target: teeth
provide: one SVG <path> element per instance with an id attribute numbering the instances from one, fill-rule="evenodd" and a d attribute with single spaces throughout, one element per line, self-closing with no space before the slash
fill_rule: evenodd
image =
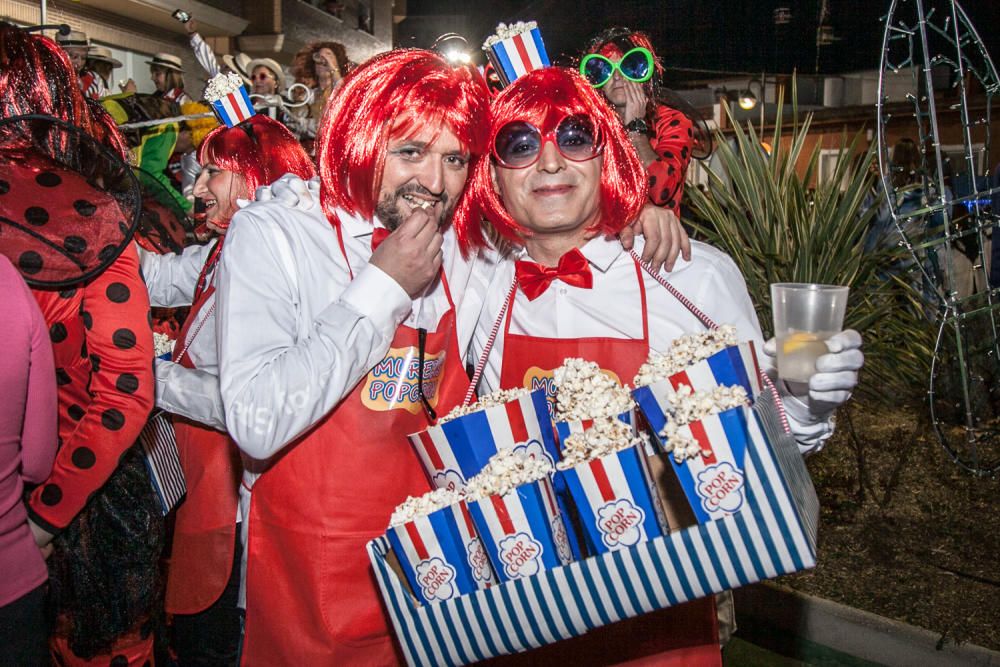
<path id="1" fill-rule="evenodd" d="M 403 195 L 404 199 L 413 206 L 425 210 L 429 208 L 434 206 L 434 203 L 427 200 L 419 200 L 414 198 L 410 195 Z"/>

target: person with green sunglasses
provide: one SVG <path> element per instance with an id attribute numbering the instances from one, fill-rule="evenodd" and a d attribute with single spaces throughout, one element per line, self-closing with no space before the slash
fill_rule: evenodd
<path id="1" fill-rule="evenodd" d="M 695 127 L 701 121 L 693 110 L 682 111 L 677 108 L 679 100 L 666 101 L 661 83 L 663 68 L 655 54 L 647 35 L 625 28 L 610 28 L 594 38 L 579 65 L 579 73 L 599 90 L 614 107 L 649 175 L 649 199 L 655 204 L 671 210 L 678 216 L 687 167 L 694 151 Z"/>

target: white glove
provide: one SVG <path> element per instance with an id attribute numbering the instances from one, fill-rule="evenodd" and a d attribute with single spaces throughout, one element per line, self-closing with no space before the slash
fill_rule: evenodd
<path id="1" fill-rule="evenodd" d="M 258 187 L 255 193 L 255 201 L 275 201 L 290 209 L 308 211 L 318 204 L 320 184 L 318 177 L 305 181 L 293 174 L 287 173 L 272 184 Z M 236 200 L 241 208 L 249 203 L 242 200 Z"/>
<path id="2" fill-rule="evenodd" d="M 808 384 L 800 382 L 785 382 L 786 396 L 797 400 L 785 400 L 785 407 L 796 420 L 806 424 L 813 424 L 826 420 L 837 407 L 847 402 L 858 383 L 858 372 L 865 363 L 865 355 L 861 351 L 861 335 L 853 329 L 848 329 L 826 339 L 826 346 L 829 352 L 816 359 L 816 373 L 810 378 Z M 775 357 L 775 343 L 773 338 L 764 344 L 764 354 Z"/>

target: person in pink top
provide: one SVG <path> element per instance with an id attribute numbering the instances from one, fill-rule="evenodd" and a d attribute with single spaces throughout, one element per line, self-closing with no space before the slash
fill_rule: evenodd
<path id="1" fill-rule="evenodd" d="M 0 416 L 0 573 L 0 644 L 7 664 L 41 665 L 46 663 L 48 635 L 43 613 L 44 587 L 48 575 L 43 556 L 30 530 L 22 497 L 25 483 L 36 485 L 45 480 L 51 471 L 57 447 L 57 400 L 54 361 L 47 326 L 29 289 L 7 258 L 0 254 L 0 312 L 4 313 L 4 352 L 0 357 Z"/>

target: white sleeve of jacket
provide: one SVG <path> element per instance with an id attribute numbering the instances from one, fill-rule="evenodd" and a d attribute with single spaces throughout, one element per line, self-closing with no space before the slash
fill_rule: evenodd
<path id="1" fill-rule="evenodd" d="M 191 305 L 199 275 L 215 243 L 210 243 L 200 246 L 189 246 L 179 255 L 173 253 L 163 254 L 153 253 L 139 247 L 139 252 L 142 272 L 149 294 L 150 304 L 154 307 L 177 307 Z"/>
<path id="2" fill-rule="evenodd" d="M 213 77 L 220 73 L 220 68 L 216 57 L 212 49 L 204 40 L 198 32 L 191 33 L 190 44 L 196 59 L 200 66 L 208 73 L 209 77 Z"/>
<path id="3" fill-rule="evenodd" d="M 267 459 L 317 423 L 340 403 L 387 352 L 396 330 L 411 308 L 411 300 L 394 280 L 375 266 L 366 265 L 337 297 L 308 322 L 301 322 L 301 296 L 330 286 L 317 286 L 315 277 L 299 273 L 307 263 L 293 257 L 287 232 L 297 221 L 284 219 L 279 223 L 256 217 L 247 209 L 235 215 L 222 256 L 217 281 L 217 322 L 221 393 L 229 433 L 243 451 L 255 459 Z M 323 261 L 337 261 L 324 255 Z"/>
<path id="4" fill-rule="evenodd" d="M 217 376 L 203 370 L 187 368 L 178 363 L 155 359 L 156 407 L 173 414 L 182 416 L 220 431 L 226 431 L 225 416 Z"/>

